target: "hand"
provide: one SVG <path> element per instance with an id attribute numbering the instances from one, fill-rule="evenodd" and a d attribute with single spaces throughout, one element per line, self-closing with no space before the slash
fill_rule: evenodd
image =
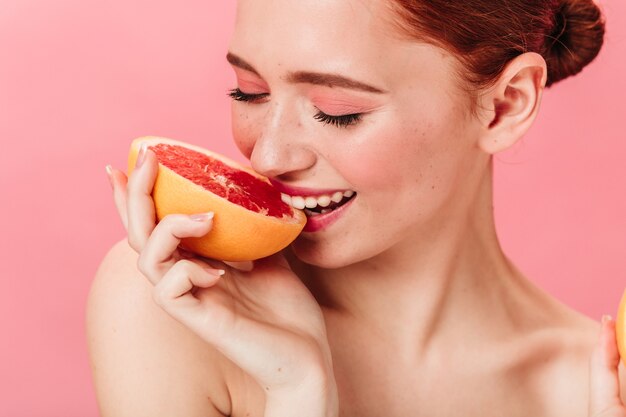
<path id="1" fill-rule="evenodd" d="M 589 417 L 626 417 L 626 409 L 620 397 L 620 390 L 618 368 L 620 361 L 620 356 L 617 348 L 615 328 L 615 322 L 605 315 L 602 321 L 600 338 L 592 354 L 590 362 L 590 385 L 589 408 Z"/>
<path id="2" fill-rule="evenodd" d="M 253 270 L 245 271 L 236 269 L 224 263 L 199 257 L 178 247 L 182 237 L 201 237 L 210 232 L 212 224 L 211 216 L 194 221 L 191 216 L 180 214 L 166 216 L 156 224 L 155 209 L 151 194 L 158 170 L 156 155 L 151 151 L 147 151 L 140 166 L 133 170 L 129 178 L 121 171 L 110 169 L 116 207 L 127 231 L 129 244 L 139 254 L 138 268 L 154 286 L 154 300 L 165 311 L 220 351 L 256 380 L 266 392 L 269 404 L 279 404 L 281 399 L 302 393 L 303 398 L 315 398 L 317 406 L 335 408 L 337 395 L 324 319 L 320 307 L 306 287 L 291 270 L 283 256 L 279 254 L 254 262 Z M 328 415 L 324 412 L 316 415 Z"/>

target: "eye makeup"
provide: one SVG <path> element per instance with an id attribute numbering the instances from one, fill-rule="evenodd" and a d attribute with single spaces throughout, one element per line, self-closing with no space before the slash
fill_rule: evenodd
<path id="1" fill-rule="evenodd" d="M 232 99 L 236 101 L 249 102 L 254 102 L 269 96 L 269 93 L 250 94 L 242 92 L 239 87 L 234 89 L 230 90 L 228 94 Z"/>
<path id="2" fill-rule="evenodd" d="M 337 89 L 316 86 L 308 90 L 309 99 L 316 111 L 313 118 L 324 124 L 340 128 L 345 128 L 358 124 L 362 119 L 364 114 L 371 111 L 380 105 L 377 101 L 357 93 L 349 93 Z M 238 87 L 229 91 L 228 95 L 235 101 L 254 103 L 259 103 L 270 96 L 269 87 L 255 76 L 236 68 Z"/>
<path id="3" fill-rule="evenodd" d="M 361 121 L 362 114 L 348 114 L 336 116 L 329 115 L 324 113 L 320 111 L 313 117 L 323 123 L 333 125 L 337 127 L 347 127 L 356 124 Z"/>

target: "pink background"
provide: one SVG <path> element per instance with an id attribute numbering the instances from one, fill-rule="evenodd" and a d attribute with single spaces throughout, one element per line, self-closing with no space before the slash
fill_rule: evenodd
<path id="1" fill-rule="evenodd" d="M 235 85 L 224 57 L 233 20 L 234 1 L 217 7 L 205 0 L 187 0 L 183 8 L 169 1 L 139 0 L 1 0 L 0 11 L 0 188 L 1 192 L 0 246 L 0 416 L 97 416 L 97 408 L 90 378 L 84 331 L 85 299 L 96 268 L 110 246 L 125 235 L 113 205 L 103 166 L 124 167 L 129 141 L 137 136 L 153 134 L 194 142 L 242 160 L 230 140 L 228 89 Z M 535 282 L 566 303 L 597 320 L 604 312 L 614 313 L 626 282 L 626 137 L 624 133 L 626 84 L 626 4 L 618 0 L 606 0 L 604 7 L 610 23 L 606 45 L 598 60 L 578 77 L 566 81 L 546 93 L 540 117 L 523 142 L 513 150 L 497 157 L 496 208 L 498 225 L 505 250 Z"/>

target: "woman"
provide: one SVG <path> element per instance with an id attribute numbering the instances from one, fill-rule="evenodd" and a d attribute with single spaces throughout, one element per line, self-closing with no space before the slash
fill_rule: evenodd
<path id="1" fill-rule="evenodd" d="M 606 320 L 598 342 L 598 325 L 532 285 L 502 253 L 495 231 L 492 209 L 492 155 L 513 145 L 529 129 L 537 114 L 544 87 L 576 73 L 593 60 L 601 46 L 605 26 L 598 9 L 590 0 L 551 1 L 511 0 L 504 4 L 482 0 L 463 2 L 404 0 L 239 0 L 235 32 L 227 56 L 237 76 L 237 87 L 231 91 L 234 141 L 256 171 L 266 175 L 300 209 L 306 198 L 341 193 L 352 197 L 330 213 L 320 214 L 321 206 L 308 210 L 308 228 L 284 253 L 249 265 L 229 265 L 194 257 L 176 248 L 180 238 L 210 233 L 213 214 L 169 216 L 156 225 L 150 194 L 158 166 L 153 153 L 147 150 L 128 181 L 121 171 L 110 169 L 115 201 L 129 236 L 110 251 L 100 267 L 89 298 L 88 330 L 95 385 L 103 416 L 484 416 L 626 416 L 619 394 L 618 358 L 612 320 Z"/>

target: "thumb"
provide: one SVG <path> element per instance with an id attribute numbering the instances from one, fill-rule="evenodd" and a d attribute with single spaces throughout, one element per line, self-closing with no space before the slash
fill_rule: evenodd
<path id="1" fill-rule="evenodd" d="M 615 328 L 615 323 L 610 316 L 603 316 L 601 326 L 600 337 L 592 353 L 590 361 L 590 381 L 589 404 L 589 415 L 594 416 L 599 415 L 614 407 L 622 405 L 620 397 L 618 368 L 620 357 L 617 346 Z"/>

